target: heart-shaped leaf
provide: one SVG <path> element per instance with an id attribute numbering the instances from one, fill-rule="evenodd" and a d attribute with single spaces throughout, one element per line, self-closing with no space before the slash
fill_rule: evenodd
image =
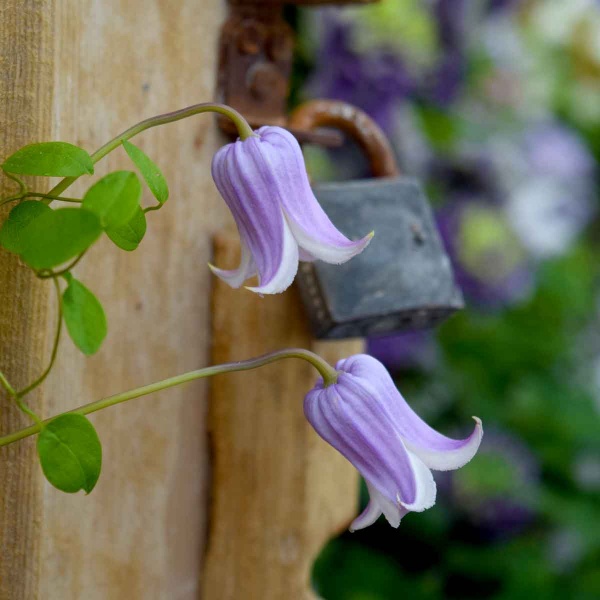
<path id="1" fill-rule="evenodd" d="M 92 292 L 79 281 L 71 277 L 68 286 L 63 295 L 63 313 L 68 332 L 76 346 L 86 355 L 92 355 L 99 349 L 107 333 L 107 321 L 102 305 Z"/>
<path id="2" fill-rule="evenodd" d="M 113 229 L 126 224 L 133 218 L 141 196 L 141 184 L 136 174 L 130 171 L 116 171 L 105 176 L 95 183 L 86 193 L 83 199 L 82 207 L 95 213 L 100 219 L 102 226 L 106 229 Z"/>
<path id="3" fill-rule="evenodd" d="M 123 141 L 122 143 L 127 153 L 139 170 L 152 193 L 159 203 L 162 204 L 167 201 L 169 194 L 168 186 L 166 180 L 158 167 L 143 151 L 133 144 L 127 141 Z"/>
<path id="4" fill-rule="evenodd" d="M 18 254 L 22 252 L 27 236 L 23 237 L 23 232 L 32 221 L 44 214 L 53 211 L 45 204 L 38 201 L 26 201 L 19 204 L 12 209 L 7 220 L 5 221 L 0 230 L 0 244 L 8 251 Z"/>
<path id="5" fill-rule="evenodd" d="M 69 493 L 74 493 L 82 489 L 89 494 L 95 486 L 100 475 L 102 460 L 102 450 L 100 441 L 94 427 L 87 418 L 82 415 L 71 413 L 59 416 L 48 423 L 39 434 L 37 445 L 38 454 L 43 472 L 48 481 L 55 487 L 62 491 Z"/>
<path id="6" fill-rule="evenodd" d="M 64 208 L 42 213 L 20 232 L 21 258 L 34 269 L 50 269 L 61 264 L 83 252 L 98 238 L 102 231 L 99 219 L 94 213 L 81 208 Z"/>
<path id="7" fill-rule="evenodd" d="M 95 173 L 90 155 L 84 150 L 71 144 L 63 142 L 45 142 L 28 145 L 22 148 L 9 157 L 2 165 L 3 170 L 13 174 L 63 177 L 72 176 L 76 177 L 82 175 Z"/>
<path id="8" fill-rule="evenodd" d="M 112 229 L 107 229 L 106 233 L 111 240 L 119 247 L 127 251 L 132 251 L 136 249 L 143 238 L 146 232 L 147 225 L 146 221 L 146 217 L 139 204 L 134 216 L 128 223 L 120 227 Z"/>

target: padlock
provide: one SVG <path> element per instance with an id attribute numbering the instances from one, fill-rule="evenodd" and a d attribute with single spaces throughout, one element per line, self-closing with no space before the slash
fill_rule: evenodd
<path id="1" fill-rule="evenodd" d="M 374 230 L 375 235 L 369 246 L 359 255 L 342 265 L 330 265 L 319 261 L 301 263 L 297 280 L 315 335 L 320 338 L 335 338 L 360 337 L 432 327 L 464 306 L 462 294 L 455 282 L 451 265 L 437 230 L 429 204 L 419 183 L 414 179 L 400 174 L 390 145 L 382 130 L 366 113 L 348 103 L 326 100 L 315 100 L 302 105 L 291 114 L 289 127 L 307 131 L 319 126 L 339 128 L 353 138 L 366 153 L 375 178 L 342 182 L 315 183 L 312 190 L 333 223 L 349 238 L 357 239 Z"/>

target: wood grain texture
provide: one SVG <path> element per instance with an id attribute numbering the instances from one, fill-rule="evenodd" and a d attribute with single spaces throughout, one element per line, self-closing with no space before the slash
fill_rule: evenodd
<path id="1" fill-rule="evenodd" d="M 209 600 L 269 600 L 315 598 L 310 589 L 310 573 L 313 560 L 328 539 L 348 526 L 357 509 L 358 477 L 352 466 L 316 435 L 303 416 L 302 402 L 305 394 L 314 384 L 318 375 L 306 362 L 291 359 L 256 370 L 213 379 L 209 416 L 212 463 L 212 480 L 208 547 L 204 576 L 204 599 Z M 313 348 L 331 362 L 362 350 L 362 341 L 313 342 L 296 288 L 292 287 L 283 294 L 261 298 L 249 292 L 231 289 L 222 282 L 216 281 L 213 296 L 213 362 L 238 360 L 285 347 Z M 215 264 L 225 267 L 235 267 L 238 254 L 238 236 L 223 232 L 215 240 Z"/>
<path id="2" fill-rule="evenodd" d="M 104 446 L 104 470 L 92 495 L 64 495 L 43 482 L 34 457 L 34 438 L 0 451 L 0 598 L 4 600 L 189 599 L 198 598 L 206 513 L 205 385 L 195 383 L 92 416 Z M 142 118 L 213 98 L 216 44 L 225 6 L 218 0 L 4 0 L 0 9 L 0 114 L 2 155 L 27 142 L 55 139 L 71 142 L 92 150 Z M 110 333 L 101 351 L 89 360 L 81 356 L 65 336 L 56 369 L 33 403 L 47 416 L 103 396 L 208 364 L 210 274 L 205 263 L 210 259 L 212 231 L 222 226 L 226 213 L 209 175 L 210 159 L 219 142 L 211 116 L 203 116 L 147 132 L 135 140 L 161 167 L 170 184 L 171 197 L 160 213 L 150 213 L 147 236 L 136 253 L 124 253 L 105 240 L 94 247 L 75 274 L 100 297 L 107 310 Z M 50 285 L 40 286 L 17 261 L 3 253 L 0 257 L 0 362 L 10 377 L 21 385 L 40 371 L 48 357 L 48 341 L 54 327 Z M 1 399 L 1 433 L 23 426 L 25 420 Z M 98 165 L 97 175 L 131 166 L 124 151 L 116 151 Z M 69 189 L 70 196 L 83 192 L 84 183 Z"/>
<path id="3" fill-rule="evenodd" d="M 45 0 L 5 0 L 0 7 L 0 155 L 6 156 L 32 140 L 49 137 L 52 125 L 53 81 L 52 22 L 48 17 L 53 8 L 53 2 Z M 41 485 L 33 444 L 22 444 L 5 449 L 0 456 L 0 593 L 2 599 L 27 600 L 34 598 L 39 581 Z M 47 336 L 46 321 L 49 289 L 40 283 L 12 256 L 0 250 L 0 368 L 15 386 L 21 387 L 35 377 L 43 365 Z M 0 431 L 11 431 L 29 424 L 20 412 L 10 405 L 5 393 L 0 390 Z M 43 410 L 41 394 L 37 393 L 28 399 L 37 410 Z M 2 193 L 16 189 L 15 185 L 2 176 L 0 183 Z M 2 221 L 8 211 L 3 209 L 0 215 Z"/>

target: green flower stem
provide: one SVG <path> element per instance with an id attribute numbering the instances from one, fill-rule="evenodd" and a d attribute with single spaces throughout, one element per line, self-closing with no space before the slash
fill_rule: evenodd
<path id="1" fill-rule="evenodd" d="M 35 192 L 31 192 L 23 191 L 23 192 L 13 196 L 5 198 L 0 201 L 0 206 L 13 202 L 23 200 L 29 198 L 40 198 L 45 199 L 49 201 L 58 200 L 63 202 L 74 203 L 82 203 L 82 199 L 71 198 L 67 197 L 57 196 Z"/>
<path id="2" fill-rule="evenodd" d="M 23 402 L 22 398 L 17 395 L 15 398 L 15 401 L 18 407 L 22 412 L 26 414 L 36 423 L 36 427 L 38 427 L 38 430 L 41 431 L 45 425 L 37 414 L 33 411 Z"/>
<path id="3" fill-rule="evenodd" d="M 27 191 L 27 187 L 23 181 L 16 175 L 4 171 L 4 174 L 9 178 L 18 184 L 20 190 L 19 195 L 24 195 Z"/>
<path id="4" fill-rule="evenodd" d="M 51 200 L 56 200 L 69 203 L 76 203 L 80 204 L 84 201 L 82 199 L 66 197 L 54 195 L 46 194 L 35 192 L 28 192 L 23 196 L 26 198 L 30 197 L 33 198 L 39 198 Z"/>
<path id="5" fill-rule="evenodd" d="M 62 299 L 60 287 L 58 279 L 56 278 L 52 281 L 54 281 L 57 299 L 57 323 L 55 336 L 49 364 L 42 374 L 33 382 L 25 388 L 16 394 L 17 398 L 22 398 L 38 386 L 45 380 L 52 369 L 56 359 L 61 336 L 63 319 L 62 308 Z"/>
<path id="6" fill-rule="evenodd" d="M 36 276 L 41 279 L 55 279 L 55 280 L 59 277 L 64 275 L 72 270 L 82 259 L 85 255 L 87 251 L 87 248 L 72 261 L 72 262 L 62 269 L 58 271 L 47 270 L 37 271 Z"/>
<path id="7" fill-rule="evenodd" d="M 173 112 L 160 115 L 144 120 L 128 129 L 108 142 L 91 155 L 92 163 L 95 164 L 113 150 L 120 146 L 124 140 L 128 140 L 148 129 L 187 118 L 194 115 L 209 112 L 215 112 L 230 118 L 235 125 L 242 141 L 254 135 L 250 126 L 241 114 L 232 108 L 225 105 L 213 103 L 201 103 Z M 49 195 L 59 195 L 69 187 L 79 177 L 66 177 L 50 191 Z"/>
<path id="8" fill-rule="evenodd" d="M 0 373 L 0 383 L 5 389 L 12 397 L 16 397 L 17 393 L 16 391 L 9 382 L 5 376 L 1 371 Z"/>
<path id="9" fill-rule="evenodd" d="M 264 366 L 282 359 L 291 358 L 299 358 L 307 361 L 318 370 L 324 380 L 326 386 L 337 382 L 337 371 L 316 354 L 304 349 L 286 349 L 244 361 L 213 366 L 183 374 L 96 401 L 67 412 L 86 415 L 123 402 L 199 379 L 221 374 L 249 370 Z M 0 438 L 0 446 L 4 446 L 39 433 L 46 424 L 52 420 L 52 418 Z"/>

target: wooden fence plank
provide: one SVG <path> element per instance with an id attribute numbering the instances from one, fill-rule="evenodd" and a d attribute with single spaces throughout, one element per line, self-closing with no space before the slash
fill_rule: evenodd
<path id="1" fill-rule="evenodd" d="M 302 403 L 304 395 L 319 377 L 311 366 L 301 360 L 287 360 L 257 370 L 219 377 L 213 380 L 209 417 L 209 427 L 213 465 L 208 549 L 204 577 L 204 597 L 213 600 L 269 600 L 314 598 L 310 588 L 310 573 L 313 560 L 330 536 L 347 527 L 357 508 L 358 475 L 351 465 L 317 436 L 303 417 Z M 361 351 L 363 342 L 356 340 L 331 343 L 313 342 L 296 288 L 292 287 L 283 294 L 263 298 L 243 290 L 234 290 L 217 280 L 213 297 L 213 363 L 243 359 L 286 347 L 311 347 L 331 361 Z M 238 253 L 237 236 L 223 233 L 215 241 L 215 264 L 235 267 Z"/>
<path id="2" fill-rule="evenodd" d="M 53 24 L 51 16 L 53 5 L 52 0 L 5 0 L 0 8 L 0 140 L 0 154 L 3 158 L 31 140 L 49 138 L 52 125 L 53 84 Z M 5 449 L 0 458 L 0 479 L 2 486 L 0 497 L 0 599 L 29 600 L 35 596 L 39 581 L 41 485 L 33 445 L 22 444 Z M 12 256 L 0 250 L 0 367 L 19 388 L 34 377 L 42 367 L 47 337 L 46 324 L 48 289 L 42 285 Z M 7 396 L 0 390 L 0 430 L 4 432 L 16 429 L 28 424 L 20 412 L 8 404 Z M 4 193 L 17 187 L 3 177 L 0 187 Z M 42 408 L 41 395 L 37 394 L 31 399 L 37 410 Z M 7 214 L 8 209 L 2 209 L 0 220 Z"/>
<path id="3" fill-rule="evenodd" d="M 3 600 L 158 599 L 190 599 L 198 597 L 206 513 L 205 386 L 197 383 L 92 416 L 104 445 L 104 471 L 92 495 L 63 495 L 43 482 L 33 455 L 34 439 L 0 450 L 0 596 Z M 0 9 L 0 118 L 2 155 L 23 144 L 44 139 L 63 139 L 92 150 L 139 119 L 213 98 L 217 37 L 225 6 L 218 0 L 4 0 Z M 160 213 L 150 213 L 147 236 L 136 253 L 123 253 L 106 240 L 95 246 L 76 273 L 103 300 L 109 320 L 109 336 L 102 350 L 92 359 L 82 358 L 65 336 L 56 370 L 33 402 L 46 416 L 102 396 L 208 364 L 210 272 L 205 265 L 210 258 L 212 232 L 222 225 L 226 212 L 210 178 L 209 166 L 218 138 L 210 116 L 199 116 L 193 120 L 147 132 L 136 141 L 161 167 L 170 183 L 171 198 Z M 16 259 L 0 254 L 0 367 L 21 384 L 36 375 L 45 364 L 54 318 L 47 298 L 52 287 L 38 285 Z M 24 425 L 23 417 L 1 400 L 2 433 Z M 100 175 L 117 168 L 130 168 L 125 152 L 117 151 L 97 167 Z M 83 186 L 74 186 L 70 193 L 81 192 Z"/>

